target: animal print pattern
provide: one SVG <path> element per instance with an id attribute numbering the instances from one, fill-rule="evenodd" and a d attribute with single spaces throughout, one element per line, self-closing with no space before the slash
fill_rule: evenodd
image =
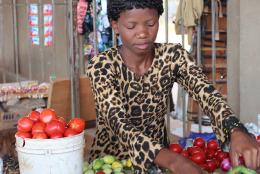
<path id="1" fill-rule="evenodd" d="M 156 156 L 163 147 L 167 147 L 169 142 L 167 136 L 165 122 L 165 115 L 167 111 L 167 98 L 175 82 L 183 86 L 188 93 L 197 101 L 203 109 L 204 113 L 210 116 L 212 127 L 218 138 L 223 143 L 228 141 L 228 136 L 223 126 L 223 120 L 234 114 L 221 95 L 210 83 L 199 67 L 195 65 L 195 61 L 181 45 L 177 44 L 163 44 L 155 43 L 155 56 L 152 65 L 144 75 L 140 76 L 131 71 L 124 63 L 118 51 L 119 47 L 114 47 L 105 52 L 98 55 L 91 60 L 87 69 L 87 73 L 91 80 L 94 95 L 96 103 L 97 119 L 97 129 L 96 136 L 93 143 L 93 148 L 90 153 L 90 161 L 98 157 L 108 154 L 114 155 L 121 159 L 125 159 L 130 157 L 134 165 L 135 173 L 146 173 L 153 163 Z"/>

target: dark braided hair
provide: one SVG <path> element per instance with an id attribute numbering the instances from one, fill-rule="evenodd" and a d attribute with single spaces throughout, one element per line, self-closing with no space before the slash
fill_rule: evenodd
<path id="1" fill-rule="evenodd" d="M 134 8 L 138 9 L 143 8 L 141 9 L 147 8 L 156 9 L 158 12 L 159 17 L 163 12 L 164 11 L 163 6 L 163 1 L 161 0 L 108 0 L 107 4 L 107 8 L 108 18 L 110 21 L 113 20 L 117 21 L 120 16 L 120 13 L 126 10 L 130 10 Z"/>

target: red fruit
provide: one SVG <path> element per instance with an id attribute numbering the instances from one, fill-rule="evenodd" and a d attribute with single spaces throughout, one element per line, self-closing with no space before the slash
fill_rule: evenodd
<path id="1" fill-rule="evenodd" d="M 40 117 L 40 113 L 37 111 L 31 111 L 28 116 L 31 120 L 35 122 L 39 121 Z"/>
<path id="2" fill-rule="evenodd" d="M 205 148 L 205 140 L 203 138 L 199 137 L 197 137 L 193 142 L 193 146 L 195 146 L 199 147 L 203 149 Z"/>
<path id="3" fill-rule="evenodd" d="M 44 123 L 48 123 L 53 120 L 57 118 L 56 112 L 54 110 L 50 109 L 44 109 L 40 114 L 40 120 Z"/>
<path id="4" fill-rule="evenodd" d="M 47 139 L 48 137 L 46 133 L 37 133 L 33 134 L 33 137 L 31 138 L 36 139 Z"/>
<path id="5" fill-rule="evenodd" d="M 19 130 L 16 134 L 16 136 L 23 138 L 31 138 L 32 136 L 30 133 L 26 132 L 19 132 Z"/>
<path id="6" fill-rule="evenodd" d="M 80 118 L 74 118 L 70 120 L 68 124 L 69 128 L 70 128 L 77 132 L 77 133 L 81 133 L 85 128 L 85 120 L 84 120 Z"/>
<path id="7" fill-rule="evenodd" d="M 177 144 L 170 144 L 169 146 L 169 150 L 173 152 L 180 153 L 181 153 L 183 149 L 181 145 Z"/>
<path id="8" fill-rule="evenodd" d="M 59 133 L 55 133 L 50 136 L 51 139 L 62 138 L 63 136 L 63 134 Z"/>
<path id="9" fill-rule="evenodd" d="M 33 124 L 33 121 L 27 117 L 23 117 L 18 120 L 18 124 L 17 127 L 18 131 L 25 132 L 30 132 L 32 128 Z"/>
<path id="10" fill-rule="evenodd" d="M 204 153 L 202 152 L 196 152 L 198 153 L 194 153 L 191 157 L 191 160 L 195 163 L 199 165 L 204 164 L 206 161 L 206 157 Z"/>
<path id="11" fill-rule="evenodd" d="M 215 140 L 209 140 L 207 143 L 207 148 L 215 151 L 217 150 L 219 146 L 218 147 L 218 142 Z"/>
<path id="12" fill-rule="evenodd" d="M 200 147 L 194 146 L 190 148 L 188 148 L 188 151 L 191 156 L 192 155 L 199 152 L 204 153 L 204 152 Z"/>
<path id="13" fill-rule="evenodd" d="M 75 135 L 78 134 L 77 132 L 70 128 L 67 128 L 64 133 L 64 137 L 70 137 Z"/>
<path id="14" fill-rule="evenodd" d="M 33 125 L 32 130 L 32 134 L 39 133 L 45 133 L 45 130 L 46 124 L 42 122 L 37 122 Z"/>
<path id="15" fill-rule="evenodd" d="M 99 172 L 96 172 L 96 174 L 105 174 L 105 173 L 101 171 L 97 171 Z"/>
<path id="16" fill-rule="evenodd" d="M 207 159 L 213 159 L 215 156 L 215 151 L 211 149 L 206 149 L 206 155 Z"/>
<path id="17" fill-rule="evenodd" d="M 245 162 L 243 156 L 240 156 L 239 159 L 239 165 L 245 165 Z"/>
<path id="18" fill-rule="evenodd" d="M 218 164 L 217 164 L 216 160 L 207 160 L 206 163 L 206 167 L 207 165 L 206 170 L 209 172 L 213 172 L 218 168 Z"/>
<path id="19" fill-rule="evenodd" d="M 57 120 L 63 124 L 64 124 L 65 128 L 67 125 L 65 119 L 62 117 L 58 116 L 56 120 Z"/>
<path id="20" fill-rule="evenodd" d="M 222 152 L 224 151 L 220 152 L 217 154 L 217 159 L 222 162 L 223 160 L 229 157 L 229 153 L 227 152 Z"/>
<path id="21" fill-rule="evenodd" d="M 65 128 L 64 124 L 57 120 L 54 120 L 50 121 L 50 122 L 46 124 L 45 131 L 46 132 L 48 136 L 52 137 L 53 134 L 57 134 L 57 133 L 62 135 L 64 133 L 65 129 Z"/>
<path id="22" fill-rule="evenodd" d="M 183 149 L 181 153 L 181 155 L 182 155 L 187 158 L 189 157 L 189 154 L 187 150 L 185 149 Z"/>

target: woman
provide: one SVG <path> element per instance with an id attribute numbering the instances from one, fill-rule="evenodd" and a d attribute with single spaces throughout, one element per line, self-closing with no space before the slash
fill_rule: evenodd
<path id="1" fill-rule="evenodd" d="M 165 115 L 167 111 L 167 99 L 174 83 L 176 82 L 184 87 L 193 98 L 197 101 L 203 109 L 204 113 L 210 116 L 212 127 L 222 145 L 230 142 L 231 149 L 230 153 L 233 165 L 238 165 L 238 156 L 243 155 L 246 165 L 254 170 L 260 166 L 260 149 L 256 142 L 248 133 L 246 129 L 243 125 L 235 116 L 233 112 L 221 96 L 209 82 L 206 77 L 196 65 L 194 60 L 182 46 L 178 44 L 164 44 L 154 43 L 157 35 L 159 24 L 159 17 L 163 12 L 163 4 L 162 0 L 110 0 L 108 3 L 108 16 L 114 31 L 121 37 L 122 45 L 111 49 L 98 55 L 91 60 L 87 71 L 92 83 L 92 87 L 96 102 L 97 116 L 97 128 L 96 135 L 90 155 L 90 160 L 106 154 L 111 154 L 123 159 L 130 157 L 134 165 L 134 169 L 135 173 L 148 173 L 148 169 L 154 165 L 166 168 L 177 174 L 182 173 L 188 173 L 197 174 L 202 173 L 201 169 L 189 160 L 176 153 L 170 152 L 167 148 L 169 142 L 167 138 L 165 123 Z"/>

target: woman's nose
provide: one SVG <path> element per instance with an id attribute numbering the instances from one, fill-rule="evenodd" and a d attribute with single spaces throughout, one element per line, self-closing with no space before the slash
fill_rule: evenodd
<path id="1" fill-rule="evenodd" d="M 143 39 L 146 38 L 146 34 L 144 33 L 139 33 L 141 34 L 137 34 L 137 38 L 139 39 Z"/>
<path id="2" fill-rule="evenodd" d="M 143 27 L 140 27 L 139 31 L 137 32 L 136 37 L 139 39 L 143 39 L 147 38 L 148 34 L 148 32 L 145 26 L 141 26 Z"/>

